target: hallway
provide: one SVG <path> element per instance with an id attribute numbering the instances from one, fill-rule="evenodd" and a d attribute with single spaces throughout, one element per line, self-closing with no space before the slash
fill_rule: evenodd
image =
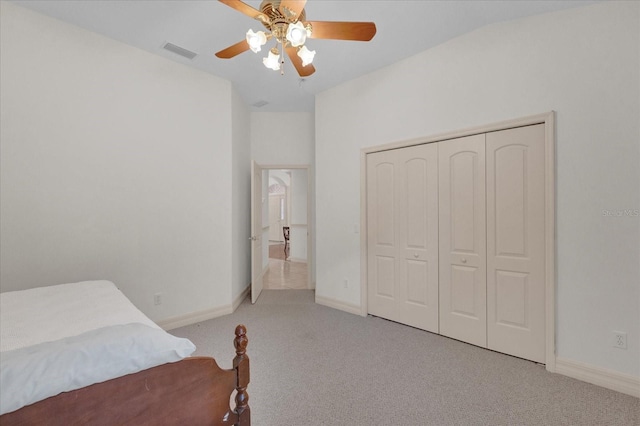
<path id="1" fill-rule="evenodd" d="M 307 263 L 285 260 L 284 249 L 284 244 L 274 244 L 269 246 L 269 268 L 263 278 L 263 289 L 307 289 L 308 274 Z"/>
<path id="2" fill-rule="evenodd" d="M 263 280 L 263 289 L 307 289 L 307 263 L 299 262 L 286 261 L 278 259 L 269 259 L 269 269 L 265 274 Z"/>

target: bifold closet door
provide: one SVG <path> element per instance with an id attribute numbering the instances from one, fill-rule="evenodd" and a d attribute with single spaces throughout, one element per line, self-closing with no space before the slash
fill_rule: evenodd
<path id="1" fill-rule="evenodd" d="M 412 147 L 367 154 L 367 187 L 368 311 L 372 314 L 433 332 L 438 332 L 438 189 L 437 144 L 425 144 Z"/>
<path id="2" fill-rule="evenodd" d="M 544 244 L 545 230 L 545 169 L 544 146 L 545 129 L 543 124 L 535 125 L 488 133 L 486 139 L 487 219 L 487 326 L 488 348 L 538 362 L 545 363 L 545 248 Z"/>
<path id="3" fill-rule="evenodd" d="M 487 347 L 486 320 L 486 252 L 485 135 L 481 134 L 446 141 L 438 143 L 439 159 L 439 216 L 440 230 L 439 241 L 440 287 L 439 294 L 440 334 L 480 346 Z"/>

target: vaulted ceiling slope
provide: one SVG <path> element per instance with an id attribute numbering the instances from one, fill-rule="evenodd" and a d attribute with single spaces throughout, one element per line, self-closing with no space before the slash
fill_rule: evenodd
<path id="1" fill-rule="evenodd" d="M 285 64 L 285 74 L 266 69 L 261 62 L 266 49 L 257 54 L 246 52 L 230 60 L 216 58 L 214 53 L 243 39 L 248 29 L 259 30 L 264 28 L 260 23 L 215 0 L 206 1 L 92 0 L 15 0 L 14 3 L 209 73 L 231 81 L 243 99 L 256 111 L 313 111 L 315 94 L 433 47 L 460 35 L 490 24 L 595 3 L 596 1 L 562 0 L 475 1 L 395 0 L 366 1 L 362 0 L 309 0 L 305 7 L 307 20 L 340 21 L 370 21 L 376 23 L 377 33 L 371 42 L 328 40 L 310 40 L 308 47 L 317 51 L 313 64 L 318 71 L 303 80 L 290 64 Z M 168 43 L 197 54 L 192 60 L 163 48 Z M 260 8 L 260 0 L 244 2 L 256 9 Z"/>

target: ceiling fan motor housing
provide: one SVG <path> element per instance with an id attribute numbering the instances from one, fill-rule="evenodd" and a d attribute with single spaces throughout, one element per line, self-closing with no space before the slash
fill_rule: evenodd
<path id="1" fill-rule="evenodd" d="M 304 22 L 306 15 L 304 8 L 299 14 L 294 11 L 290 11 L 287 7 L 283 8 L 284 12 L 280 11 L 280 0 L 264 0 L 260 6 L 260 11 L 268 17 L 269 21 L 261 20 L 266 29 L 269 30 L 274 38 L 285 47 L 291 44 L 286 40 L 287 29 L 289 24 L 293 24 L 299 21 Z M 306 25 L 307 29 L 311 30 L 310 25 Z"/>
<path id="2" fill-rule="evenodd" d="M 304 9 L 298 13 L 285 7 L 284 12 L 280 11 L 280 0 L 264 0 L 260 6 L 260 11 L 265 15 L 269 17 L 271 24 L 278 23 L 295 23 L 296 21 L 300 21 L 304 22 L 306 19 L 306 14 Z M 272 30 L 272 29 L 267 23 L 263 22 L 263 23 L 267 29 Z"/>

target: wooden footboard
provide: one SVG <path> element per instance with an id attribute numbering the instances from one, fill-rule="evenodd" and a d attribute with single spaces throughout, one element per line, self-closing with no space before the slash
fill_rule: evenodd
<path id="1" fill-rule="evenodd" d="M 245 326 L 236 326 L 234 344 L 236 351 L 232 370 L 221 369 L 212 357 L 192 357 L 72 391 L 63 393 L 0 416 L 1 426 L 18 425 L 137 425 L 229 425 L 250 426 L 250 411 L 246 389 L 249 383 L 249 359 L 245 352 L 248 341 Z M 236 409 L 230 409 L 230 399 L 235 390 Z"/>

